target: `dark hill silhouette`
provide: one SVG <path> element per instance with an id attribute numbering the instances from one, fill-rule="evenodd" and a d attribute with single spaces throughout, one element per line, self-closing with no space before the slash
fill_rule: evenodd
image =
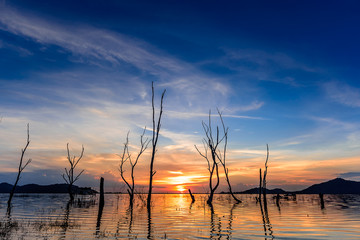
<path id="1" fill-rule="evenodd" d="M 299 191 L 283 191 L 285 190 L 279 188 L 273 189 L 267 189 L 267 193 L 270 194 L 294 194 L 292 193 L 301 194 L 317 194 L 321 193 L 326 194 L 360 194 L 360 182 L 355 181 L 345 180 L 341 178 L 337 178 L 323 183 L 315 184 L 303 190 Z M 259 192 L 259 188 L 253 188 L 248 190 L 240 192 L 235 192 L 238 194 L 258 194 Z M 223 192 L 221 193 L 225 193 L 227 192 Z"/>
<path id="2" fill-rule="evenodd" d="M 303 194 L 317 194 L 321 193 L 326 194 L 360 194 L 360 182 L 355 181 L 345 180 L 341 178 L 337 178 L 332 180 L 318 184 L 315 184 L 301 191 L 296 192 L 296 193 Z"/>
<path id="3" fill-rule="evenodd" d="M 11 189 L 12 189 L 12 185 L 4 182 L 0 184 L 0 193 L 10 193 Z"/>
<path id="4" fill-rule="evenodd" d="M 360 194 L 360 182 L 355 181 L 345 180 L 341 178 L 337 178 L 332 180 L 325 182 L 313 185 L 303 190 L 294 192 L 285 191 L 279 188 L 273 189 L 267 189 L 267 194 L 284 194 L 288 193 L 305 194 L 317 194 L 321 193 L 326 194 Z M 28 185 L 18 186 L 15 191 L 17 193 L 68 193 L 68 184 L 39 185 L 35 184 L 26 184 Z M 73 186 L 73 191 L 78 194 L 89 194 L 98 193 L 90 188 L 84 188 L 76 186 Z M 10 193 L 12 185 L 7 183 L 0 183 L 0 193 Z M 253 188 L 248 190 L 240 192 L 235 192 L 238 194 L 259 194 L 259 188 Z"/>
<path id="5" fill-rule="evenodd" d="M 282 189 L 278 188 L 275 189 L 267 189 L 266 192 L 268 194 L 283 194 L 288 193 Z M 245 191 L 239 192 L 236 193 L 245 194 L 258 194 L 259 192 L 259 188 L 253 188 Z"/>
<path id="6" fill-rule="evenodd" d="M 44 185 L 30 184 L 29 184 L 21 186 L 17 186 L 15 190 L 15 193 L 68 193 L 68 185 L 66 184 L 60 184 Z M 85 188 L 76 186 L 72 186 L 73 192 L 77 194 L 92 194 L 97 193 L 96 191 L 91 189 L 92 188 Z M 10 193 L 12 186 L 11 184 L 5 183 L 1 183 L 0 186 L 0 193 Z"/>

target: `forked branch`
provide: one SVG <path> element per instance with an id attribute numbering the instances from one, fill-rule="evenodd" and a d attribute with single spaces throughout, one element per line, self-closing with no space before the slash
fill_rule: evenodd
<path id="1" fill-rule="evenodd" d="M 266 181 L 268 166 L 269 152 L 269 148 L 267 143 L 266 148 L 267 146 L 267 154 L 265 164 L 265 169 L 263 174 L 262 187 L 262 191 L 265 198 L 266 195 L 266 189 L 267 181 Z"/>
<path id="2" fill-rule="evenodd" d="M 146 131 L 146 127 L 145 127 L 143 132 L 140 137 L 140 149 L 134 161 L 133 161 L 130 153 L 129 152 L 129 132 L 127 133 L 126 142 L 124 143 L 124 147 L 122 155 L 120 155 L 120 164 L 119 169 L 122 180 L 124 181 L 127 186 L 127 191 L 130 197 L 130 205 L 132 206 L 134 198 L 135 190 L 135 184 L 134 169 L 138 162 L 140 157 L 144 152 L 147 148 L 150 142 L 149 138 L 144 139 L 145 131 Z M 128 160 L 129 160 L 131 172 L 131 182 L 130 182 L 126 179 L 124 174 L 125 172 L 124 167 L 124 163 Z"/>
<path id="3" fill-rule="evenodd" d="M 150 209 L 151 205 L 152 188 L 153 180 L 153 176 L 155 175 L 156 171 L 153 170 L 154 161 L 156 152 L 156 148 L 158 140 L 160 130 L 161 126 L 161 120 L 163 112 L 163 102 L 164 96 L 166 92 L 166 88 L 161 95 L 160 110 L 159 114 L 158 119 L 156 124 L 155 115 L 154 94 L 154 84 L 152 81 L 152 118 L 153 126 L 152 147 L 152 152 L 150 164 L 150 172 L 149 177 L 150 175 L 149 184 L 148 194 L 147 203 L 147 208 Z"/>
<path id="4" fill-rule="evenodd" d="M 68 185 L 68 190 L 71 202 L 74 198 L 72 188 L 74 183 L 76 182 L 84 171 L 83 169 L 79 174 L 75 175 L 74 176 L 74 171 L 80 160 L 82 159 L 84 151 L 84 146 L 82 146 L 82 150 L 80 155 L 77 159 L 76 155 L 71 157 L 69 147 L 69 143 L 67 143 L 67 159 L 70 165 L 70 167 L 69 169 L 65 168 L 65 174 L 62 175 L 63 178 Z"/>
<path id="5" fill-rule="evenodd" d="M 18 172 L 15 183 L 14 184 L 10 193 L 8 201 L 8 212 L 10 211 L 11 203 L 13 196 L 19 180 L 20 180 L 21 177 L 20 176 L 22 172 L 27 166 L 27 165 L 31 163 L 32 159 L 28 159 L 24 165 L 23 162 L 23 161 L 25 153 L 30 143 L 29 126 L 29 122 L 27 125 L 27 139 L 25 147 L 21 150 L 21 155 L 18 168 Z"/>
<path id="6" fill-rule="evenodd" d="M 219 176 L 217 156 L 218 147 L 221 142 L 223 138 L 224 137 L 219 137 L 219 131 L 218 126 L 216 132 L 215 141 L 214 139 L 212 131 L 211 120 L 211 111 L 209 111 L 209 113 L 208 124 L 204 122 L 202 122 L 202 124 L 205 136 L 203 140 L 204 150 L 204 152 L 201 152 L 197 146 L 195 144 L 195 147 L 197 151 L 200 155 L 202 157 L 207 161 L 209 174 L 209 187 L 210 193 L 207 202 L 209 204 L 213 203 L 212 202 L 213 196 L 216 190 L 219 185 Z M 215 183 L 213 182 L 214 174 L 216 178 Z"/>
<path id="7" fill-rule="evenodd" d="M 225 175 L 225 178 L 227 182 L 229 191 L 235 201 L 240 202 L 241 202 L 234 194 L 232 190 L 232 189 L 229 177 L 229 170 L 227 166 L 226 165 L 226 157 L 228 138 L 228 132 L 229 128 L 225 126 L 225 124 L 222 117 L 222 113 L 217 109 L 218 114 L 221 121 L 223 132 L 223 136 L 220 142 L 224 142 L 223 146 L 223 150 L 221 153 L 220 149 L 217 153 L 216 151 L 216 155 L 219 161 L 223 167 Z"/>

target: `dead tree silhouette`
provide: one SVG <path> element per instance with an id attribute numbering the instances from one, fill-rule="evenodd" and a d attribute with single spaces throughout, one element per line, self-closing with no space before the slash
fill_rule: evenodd
<path id="1" fill-rule="evenodd" d="M 19 180 L 20 180 L 20 176 L 22 172 L 26 167 L 32 160 L 33 159 L 28 159 L 24 165 L 23 164 L 23 159 L 26 151 L 30 143 L 29 132 L 29 122 L 27 125 L 27 141 L 25 146 L 21 151 L 21 155 L 18 168 L 18 172 L 15 183 L 14 184 L 10 192 L 9 198 L 7 203 L 8 207 L 8 211 L 10 214 L 11 208 L 11 202 L 16 188 Z"/>
<path id="2" fill-rule="evenodd" d="M 260 167 L 260 174 L 259 191 L 259 201 L 261 201 L 261 193 L 263 196 L 265 202 L 266 198 L 266 187 L 267 181 L 266 181 L 268 165 L 269 153 L 269 148 L 267 143 L 267 154 L 265 162 L 265 169 L 262 177 L 262 171 Z"/>
<path id="3" fill-rule="evenodd" d="M 146 130 L 146 126 L 143 132 L 140 137 L 140 149 L 134 161 L 132 160 L 131 155 L 129 152 L 129 132 L 127 133 L 126 142 L 124 143 L 124 147 L 122 155 L 120 155 L 120 160 L 121 158 L 119 169 L 122 180 L 124 181 L 127 187 L 127 191 L 129 195 L 130 199 L 130 206 L 134 206 L 133 205 L 135 190 L 135 186 L 134 171 L 135 167 L 137 164 L 140 157 L 147 148 L 149 143 L 150 143 L 150 140 L 146 139 L 144 141 L 144 135 Z M 129 161 L 131 169 L 130 178 L 131 176 L 131 181 L 126 180 L 125 176 L 124 175 L 125 171 L 124 168 L 124 164 L 127 160 Z"/>
<path id="4" fill-rule="evenodd" d="M 262 171 L 260 167 L 259 172 L 259 194 L 257 200 L 257 201 L 261 201 L 262 189 Z"/>
<path id="5" fill-rule="evenodd" d="M 70 169 L 68 171 L 66 167 L 65 170 L 65 174 L 62 175 L 63 178 L 68 185 L 68 192 L 70 197 L 70 201 L 74 201 L 73 184 L 79 179 L 80 175 L 85 171 L 83 169 L 79 174 L 74 177 L 74 171 L 77 165 L 82 158 L 83 156 L 84 151 L 84 147 L 82 145 L 82 150 L 80 155 L 76 160 L 76 156 L 71 157 L 70 154 L 69 147 L 69 143 L 67 143 L 67 159 L 70 165 Z M 65 175 L 66 173 L 66 177 Z"/>
<path id="6" fill-rule="evenodd" d="M 269 152 L 269 148 L 267 143 L 266 147 L 267 145 L 267 155 L 265 163 L 265 169 L 263 175 L 263 182 L 262 180 L 263 186 L 262 185 L 263 190 L 263 194 L 265 200 L 266 198 L 266 194 L 267 188 L 266 190 L 267 180 L 266 181 L 268 166 Z"/>
<path id="7" fill-rule="evenodd" d="M 270 220 L 268 212 L 267 203 L 266 198 L 264 198 L 264 205 L 262 205 L 262 201 L 260 199 L 259 204 L 260 202 L 260 207 L 262 218 L 263 226 L 264 230 L 265 238 L 266 239 L 270 238 L 273 239 L 275 238 L 273 234 L 272 226 Z"/>
<path id="8" fill-rule="evenodd" d="M 208 165 L 209 177 L 209 187 L 210 193 L 207 202 L 208 204 L 212 204 L 213 196 L 215 192 L 219 185 L 219 174 L 218 163 L 217 161 L 219 153 L 217 153 L 218 149 L 220 143 L 224 140 L 225 136 L 220 137 L 219 131 L 219 127 L 217 125 L 215 140 L 213 134 L 211 123 L 211 111 L 209 111 L 209 117 L 207 125 L 203 120 L 202 124 L 205 135 L 203 139 L 204 152 L 202 153 L 195 144 L 196 149 L 201 156 L 206 159 Z M 216 182 L 214 186 L 213 181 L 214 174 L 216 177 Z M 210 157 L 207 155 L 210 150 Z"/>
<path id="9" fill-rule="evenodd" d="M 226 166 L 226 156 L 228 137 L 228 132 L 229 128 L 225 126 L 222 116 L 221 112 L 217 109 L 222 126 L 223 130 L 224 137 L 224 141 L 223 151 L 222 155 L 220 149 L 216 154 L 217 157 L 219 161 L 223 167 L 225 175 L 225 178 L 227 182 L 229 191 L 231 195 L 235 201 L 240 203 L 241 202 L 234 194 L 230 183 L 229 174 L 229 170 Z"/>
<path id="10" fill-rule="evenodd" d="M 152 152 L 150 164 L 150 172 L 149 185 L 147 203 L 147 208 L 150 209 L 151 205 L 152 188 L 153 180 L 153 176 L 157 173 L 153 169 L 154 162 L 157 144 L 160 130 L 161 126 L 161 119 L 163 112 L 163 101 L 166 90 L 166 88 L 163 92 L 161 96 L 160 110 L 158 120 L 156 124 L 155 117 L 154 94 L 154 84 L 152 81 L 152 115 L 153 127 L 152 148 Z"/>

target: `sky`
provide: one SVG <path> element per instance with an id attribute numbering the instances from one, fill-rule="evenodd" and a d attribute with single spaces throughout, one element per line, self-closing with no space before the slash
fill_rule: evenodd
<path id="1" fill-rule="evenodd" d="M 127 132 L 129 131 L 130 151 L 134 157 L 139 149 L 140 136 L 146 126 L 145 134 L 150 140 L 152 132 L 151 83 L 154 82 L 156 110 L 158 114 L 161 92 L 166 89 L 164 111 L 155 162 L 154 192 L 178 192 L 188 188 L 195 192 L 208 192 L 208 174 L 206 161 L 197 152 L 194 145 L 201 147 L 204 134 L 201 121 L 207 122 L 210 110 L 213 126 L 220 124 L 216 109 L 222 112 L 225 125 L 229 127 L 227 157 L 230 180 L 236 192 L 257 186 L 259 168 L 264 168 L 267 143 L 270 150 L 268 177 L 268 188 L 280 187 L 286 190 L 300 190 L 313 184 L 339 177 L 351 180 L 360 180 L 360 71 L 358 58 L 360 54 L 360 3 L 356 1 L 236 1 L 67 1 L 10 1 L 0 0 L 0 182 L 14 183 L 21 151 L 26 142 L 26 124 L 30 125 L 30 145 L 24 157 L 33 159 L 22 174 L 20 185 L 31 183 L 43 184 L 64 183 L 62 175 L 68 166 L 66 144 L 69 143 L 71 155 L 79 156 L 82 144 L 85 149 L 83 158 L 75 171 L 85 170 L 76 185 L 98 187 L 100 177 L 104 177 L 107 191 L 125 191 L 118 169 Z M 147 190 L 151 150 L 147 149 L 135 169 L 135 180 L 139 192 Z M 219 191 L 227 189 L 223 171 L 220 171 L 221 180 Z"/>

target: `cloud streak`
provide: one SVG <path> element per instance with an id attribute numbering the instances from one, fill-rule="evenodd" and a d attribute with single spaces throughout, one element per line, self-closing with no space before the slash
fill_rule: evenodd
<path id="1" fill-rule="evenodd" d="M 23 12 L 21 13 L 10 7 L 2 5 L 0 12 L 1 29 L 17 35 L 28 37 L 42 44 L 50 44 L 59 46 L 75 54 L 81 55 L 99 61 L 105 60 L 112 64 L 119 65 L 123 63 L 129 63 L 135 66 L 139 69 L 155 73 L 160 67 L 162 71 L 168 70 L 177 72 L 183 70 L 176 61 L 165 56 L 160 56 L 152 53 L 141 46 L 151 47 L 139 40 L 133 39 L 124 35 L 88 26 L 63 26 L 59 24 L 51 23 L 40 18 Z"/>
<path id="2" fill-rule="evenodd" d="M 341 82 L 331 81 L 333 82 L 328 82 L 323 85 L 326 93 L 327 93 L 327 96 L 335 102 L 351 107 L 360 107 L 360 89 L 351 86 L 345 83 Z"/>
<path id="3" fill-rule="evenodd" d="M 267 81 L 279 83 L 295 87 L 302 87 L 308 84 L 305 79 L 299 77 L 299 73 L 303 73 L 313 75 L 323 71 L 319 68 L 311 67 L 306 64 L 287 54 L 282 52 L 277 52 L 254 49 L 237 49 L 223 48 L 224 56 L 217 62 L 227 68 L 228 68 L 237 73 L 240 77 L 250 79 L 256 79 L 262 81 Z M 286 75 L 278 74 L 281 72 L 286 72 Z"/>
<path id="4" fill-rule="evenodd" d="M 339 177 L 342 178 L 360 178 L 360 172 L 345 172 L 347 173 L 343 173 L 339 174 Z"/>
<path id="5" fill-rule="evenodd" d="M 23 11 L 18 10 L 9 6 L 3 4 L 0 10 L 0 29 L 33 41 L 45 47 L 45 51 L 48 46 L 54 45 L 63 48 L 69 53 L 73 55 L 71 59 L 76 59 L 87 64 L 94 65 L 106 70 L 120 68 L 122 77 L 120 81 L 124 81 L 130 83 L 130 79 L 143 83 L 150 80 L 156 80 L 158 88 L 167 88 L 169 93 L 175 96 L 168 102 L 173 106 L 178 106 L 191 107 L 198 110 L 203 108 L 198 105 L 215 105 L 215 103 L 227 104 L 226 100 L 233 94 L 229 85 L 224 79 L 203 73 L 193 65 L 175 58 L 151 45 L 139 39 L 119 33 L 82 24 L 72 25 L 65 25 L 50 21 Z M 64 74 L 66 79 L 79 79 L 75 72 L 71 77 L 71 73 L 58 73 L 57 77 L 52 73 L 52 77 L 61 78 Z M 143 87 L 139 87 L 139 94 L 144 99 L 147 95 Z M 99 79 L 103 79 L 103 73 L 100 74 L 94 73 Z M 251 107 L 252 109 L 261 107 L 261 103 Z M 118 72 L 113 74 L 115 79 L 119 79 Z M 88 76 L 91 80 L 95 76 Z M 141 81 L 135 78 L 143 78 Z M 203 98 L 203 102 L 198 100 Z"/>

